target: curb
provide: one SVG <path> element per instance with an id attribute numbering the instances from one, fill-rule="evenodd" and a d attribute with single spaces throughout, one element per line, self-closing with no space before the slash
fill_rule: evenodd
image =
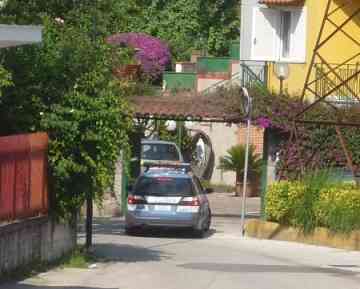
<path id="1" fill-rule="evenodd" d="M 252 237 L 260 239 L 279 240 L 309 244 L 321 246 L 333 247 L 336 248 L 350 250 L 360 250 L 360 231 L 356 231 L 348 234 L 334 233 L 325 228 L 316 228 L 313 233 L 305 234 L 300 230 L 296 228 L 278 224 L 278 223 L 269 222 L 258 220 L 250 220 L 246 222 L 246 236 Z"/>

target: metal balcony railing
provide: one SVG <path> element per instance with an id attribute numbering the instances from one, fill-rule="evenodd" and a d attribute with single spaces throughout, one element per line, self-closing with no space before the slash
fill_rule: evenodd
<path id="1" fill-rule="evenodd" d="M 324 96 L 330 92 L 332 93 L 326 97 L 326 101 L 341 105 L 346 104 L 356 104 L 360 103 L 360 74 L 353 77 L 360 69 L 360 63 L 356 64 L 347 64 L 343 65 L 333 64 L 329 64 L 333 71 L 331 71 L 327 65 L 323 63 L 316 63 L 315 66 L 315 76 L 318 80 L 315 84 L 315 90 L 318 96 Z M 344 83 L 345 80 L 349 79 L 350 77 L 351 79 Z"/>
<path id="2" fill-rule="evenodd" d="M 266 88 L 267 86 L 267 64 L 253 64 L 249 65 L 241 62 L 240 67 L 240 71 L 232 75 L 230 79 L 226 80 L 222 80 L 214 84 L 201 92 L 205 95 L 209 93 L 214 92 L 217 88 L 222 87 L 230 87 L 233 85 L 238 85 L 249 88 L 253 87 L 257 84 Z"/>
<path id="3" fill-rule="evenodd" d="M 248 65 L 242 62 L 241 67 L 241 75 L 242 73 L 241 81 L 241 85 L 245 87 L 251 88 L 255 85 L 261 85 L 265 87 L 267 87 L 267 66 L 265 63 L 262 65 Z"/>

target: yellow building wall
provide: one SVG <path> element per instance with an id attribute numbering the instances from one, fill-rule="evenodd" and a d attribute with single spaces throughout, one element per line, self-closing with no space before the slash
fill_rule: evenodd
<path id="1" fill-rule="evenodd" d="M 328 0 L 307 0 L 305 4 L 307 8 L 307 44 L 306 63 L 298 64 L 290 64 L 290 75 L 288 79 L 284 81 L 284 89 L 292 96 L 301 95 L 305 82 L 306 77 L 320 29 L 324 16 Z M 340 32 L 335 35 L 328 43 L 321 48 L 321 54 L 329 63 L 340 64 L 355 54 L 360 52 L 360 48 Z M 352 4 L 338 10 L 331 18 L 333 22 L 339 25 L 343 22 L 360 7 L 360 0 L 354 0 Z M 342 29 L 349 34 L 360 42 L 360 16 L 358 13 L 357 17 L 352 20 Z M 274 74 L 273 63 L 269 63 L 268 76 L 268 86 L 271 91 L 279 92 L 280 82 Z M 323 39 L 330 35 L 336 28 L 328 22 L 325 27 Z M 333 3 L 332 8 L 333 10 L 344 2 L 349 0 L 338 0 Z M 360 63 L 360 58 L 359 56 L 351 62 L 353 64 Z"/>

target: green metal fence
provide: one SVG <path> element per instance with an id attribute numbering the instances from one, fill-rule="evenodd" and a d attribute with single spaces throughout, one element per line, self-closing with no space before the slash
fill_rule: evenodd
<path id="1" fill-rule="evenodd" d="M 165 89 L 169 90 L 180 89 L 190 89 L 188 90 L 196 89 L 197 77 L 196 73 L 181 73 L 169 72 L 165 72 L 163 75 L 163 79 L 165 87 Z"/>
<path id="2" fill-rule="evenodd" d="M 231 60 L 233 60 L 229 57 L 199 57 L 198 59 L 197 66 L 198 64 L 197 69 L 199 73 L 207 73 L 226 72 L 230 72 L 231 66 Z"/>

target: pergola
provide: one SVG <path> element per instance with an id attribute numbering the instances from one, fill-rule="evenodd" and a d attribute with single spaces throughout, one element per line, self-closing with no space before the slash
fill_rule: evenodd
<path id="1" fill-rule="evenodd" d="M 360 127 L 360 122 L 352 119 L 347 116 L 351 113 L 353 115 L 360 112 L 359 106 L 360 98 L 360 94 L 350 84 L 354 79 L 359 79 L 360 71 L 360 2 L 356 0 L 327 0 L 327 3 L 321 25 L 314 49 L 309 69 L 306 78 L 302 96 L 303 101 L 310 96 L 314 100 L 295 116 L 294 121 L 294 129 L 289 140 L 296 142 L 297 134 L 297 124 L 301 123 L 303 124 L 326 125 L 335 126 L 337 136 L 346 157 L 347 165 L 354 175 L 356 174 L 351 153 L 348 149 L 347 143 L 341 131 L 341 127 Z M 358 47 L 352 55 L 344 57 L 340 64 L 332 65 L 331 60 L 326 52 L 326 48 L 330 48 L 335 49 L 336 45 L 335 39 L 340 36 L 351 45 Z M 334 112 L 323 119 L 306 119 L 306 114 L 318 105 L 326 105 Z M 339 91 L 347 95 L 352 102 L 339 107 L 329 100 L 330 96 Z M 339 73 L 338 69 L 345 67 L 350 63 L 358 63 L 347 73 Z M 357 27 L 356 33 L 350 33 L 345 29 L 351 23 Z M 313 73 L 316 65 L 320 63 L 322 68 L 321 73 Z M 339 12 L 344 12 L 345 17 L 337 17 Z M 327 83 L 321 90 L 317 89 L 322 83 Z"/>
<path id="2" fill-rule="evenodd" d="M 211 95 L 203 95 L 192 92 L 184 92 L 175 94 L 167 93 L 158 96 L 138 96 L 131 99 L 134 109 L 134 115 L 136 119 L 155 120 L 164 120 L 187 121 L 206 122 L 229 123 L 237 124 L 245 121 L 242 111 L 241 104 L 242 95 L 240 93 L 237 98 L 229 97 L 219 97 L 215 94 Z"/>

